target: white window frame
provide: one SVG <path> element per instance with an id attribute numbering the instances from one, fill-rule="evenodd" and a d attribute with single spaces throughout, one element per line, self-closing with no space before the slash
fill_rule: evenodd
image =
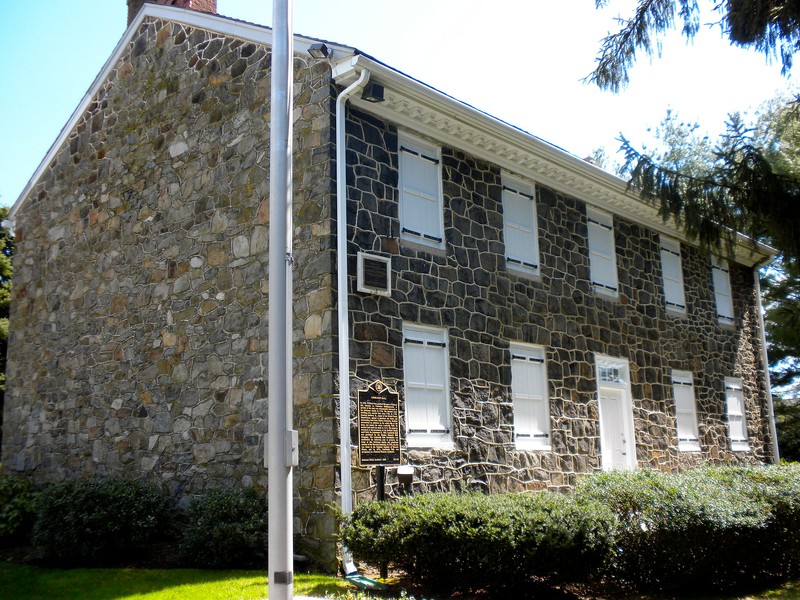
<path id="1" fill-rule="evenodd" d="M 681 245 L 678 240 L 660 235 L 660 246 L 663 287 L 666 309 L 670 312 L 686 315 L 686 305 L 681 252 Z"/>
<path id="2" fill-rule="evenodd" d="M 720 324 L 734 325 L 735 319 L 728 261 L 715 258 L 712 259 L 711 268 L 717 318 Z"/>
<path id="3" fill-rule="evenodd" d="M 406 425 L 406 439 L 409 447 L 452 447 L 452 425 L 449 386 L 449 351 L 447 330 L 443 329 L 405 323 L 403 330 L 404 381 Z M 423 422 L 418 422 L 412 414 L 426 413 Z"/>
<path id="4" fill-rule="evenodd" d="M 518 343 L 510 343 L 511 365 L 511 391 L 514 416 L 514 438 L 517 449 L 547 451 L 551 449 L 551 433 L 547 369 L 544 347 Z M 537 412 L 540 422 L 536 417 Z"/>
<path id="5" fill-rule="evenodd" d="M 441 148 L 401 131 L 398 135 L 399 189 L 399 215 L 401 239 L 439 249 L 444 249 L 443 196 L 441 162 Z M 411 173 L 415 170 L 427 171 L 431 174 L 426 181 L 415 181 Z M 424 218 L 431 212 L 436 212 L 436 218 Z"/>
<path id="6" fill-rule="evenodd" d="M 504 237 L 507 269 L 525 274 L 536 276 L 540 275 L 540 259 L 538 239 L 538 220 L 536 202 L 536 187 L 532 184 L 503 171 L 501 176 L 504 229 Z"/>
<path id="7" fill-rule="evenodd" d="M 618 280 L 613 215 L 587 206 L 587 240 L 589 255 L 591 281 L 595 292 L 606 295 L 618 296 Z M 609 273 L 602 273 L 601 265 L 606 265 Z"/>
<path id="8" fill-rule="evenodd" d="M 726 412 L 728 424 L 728 431 L 730 443 L 730 449 L 733 451 L 749 451 L 750 448 L 747 436 L 747 423 L 746 419 L 743 387 L 741 379 L 732 377 L 725 377 L 724 383 L 725 387 L 725 392 Z"/>
<path id="9" fill-rule="evenodd" d="M 676 416 L 676 434 L 678 438 L 678 450 L 683 451 L 700 451 L 695 390 L 693 380 L 693 373 L 689 371 L 673 370 L 671 374 Z M 688 427 L 683 428 L 681 423 L 685 426 L 689 423 Z"/>

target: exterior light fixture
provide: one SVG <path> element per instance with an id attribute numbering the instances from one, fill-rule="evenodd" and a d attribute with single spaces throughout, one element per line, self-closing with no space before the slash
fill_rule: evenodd
<path id="1" fill-rule="evenodd" d="M 384 87 L 378 83 L 372 82 L 368 82 L 364 88 L 361 97 L 363 100 L 374 103 L 383 102 L 384 100 Z"/>
<path id="2" fill-rule="evenodd" d="M 324 43 L 315 43 L 310 45 L 307 51 L 312 57 L 321 59 L 330 57 L 334 52 Z"/>

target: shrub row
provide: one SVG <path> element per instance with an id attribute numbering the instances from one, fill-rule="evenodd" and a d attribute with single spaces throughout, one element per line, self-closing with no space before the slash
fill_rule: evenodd
<path id="1" fill-rule="evenodd" d="M 34 558 L 43 564 L 55 566 L 98 566 L 125 563 L 146 550 L 147 545 L 164 541 L 177 541 L 183 564 L 208 568 L 247 567 L 265 564 L 266 552 L 266 503 L 252 490 L 217 490 L 190 502 L 186 510 L 178 510 L 156 489 L 143 482 L 116 478 L 73 481 L 50 485 L 37 493 L 26 480 L 0 474 L 0 546 L 31 544 Z"/>
<path id="2" fill-rule="evenodd" d="M 614 515 L 600 504 L 550 492 L 532 495 L 430 494 L 403 498 L 395 502 L 373 502 L 360 505 L 343 526 L 343 541 L 356 557 L 372 563 L 391 562 L 444 592 L 482 588 L 523 588 L 532 576 L 559 580 L 581 578 L 598 568 L 610 551 L 614 530 Z"/>
<path id="3" fill-rule="evenodd" d="M 576 581 L 591 576 L 613 578 L 644 590 L 692 591 L 732 589 L 798 573 L 800 558 L 800 465 L 777 467 L 727 467 L 703 468 L 675 475 L 649 471 L 601 473 L 585 478 L 574 492 L 568 495 L 548 493 L 497 496 L 436 494 L 403 498 L 393 502 L 362 503 L 343 523 L 343 541 L 358 559 L 372 564 L 391 563 L 447 591 L 520 587 L 539 579 Z"/>

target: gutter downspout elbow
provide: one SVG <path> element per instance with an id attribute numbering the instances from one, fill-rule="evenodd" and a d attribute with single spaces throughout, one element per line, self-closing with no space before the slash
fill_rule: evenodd
<path id="1" fill-rule="evenodd" d="M 346 103 L 348 98 L 365 85 L 369 79 L 371 73 L 365 69 L 361 73 L 358 79 L 339 94 L 336 101 L 335 125 L 336 129 L 336 202 L 337 300 L 339 392 L 340 463 L 341 499 L 341 510 L 345 517 L 353 511 L 350 422 L 349 329 L 348 281 L 347 264 L 347 217 L 345 123 Z M 350 552 L 343 545 L 342 552 L 342 566 L 346 575 L 356 571 Z"/>

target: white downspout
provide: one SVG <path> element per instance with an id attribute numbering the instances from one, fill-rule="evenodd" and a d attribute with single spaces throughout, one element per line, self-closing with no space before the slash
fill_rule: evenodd
<path id="1" fill-rule="evenodd" d="M 757 296 L 757 302 L 758 322 L 760 330 L 760 338 L 762 349 L 762 357 L 765 380 L 768 416 L 768 420 L 773 450 L 773 463 L 777 465 L 780 464 L 780 457 L 775 419 L 772 393 L 771 392 L 771 382 L 767 352 L 766 334 L 765 332 L 759 273 L 759 268 L 754 268 L 754 276 L 755 288 Z"/>
<path id="2" fill-rule="evenodd" d="M 347 263 L 346 156 L 345 137 L 345 106 L 348 98 L 366 84 L 370 76 L 369 70 L 363 70 L 358 80 L 341 92 L 337 98 L 336 107 L 336 193 L 337 226 L 336 235 L 337 261 L 337 291 L 339 395 L 340 457 L 341 509 L 344 516 L 348 515 L 353 511 L 352 490 L 351 447 L 350 427 L 349 322 Z M 356 571 L 350 552 L 343 546 L 342 566 L 346 575 Z"/>

